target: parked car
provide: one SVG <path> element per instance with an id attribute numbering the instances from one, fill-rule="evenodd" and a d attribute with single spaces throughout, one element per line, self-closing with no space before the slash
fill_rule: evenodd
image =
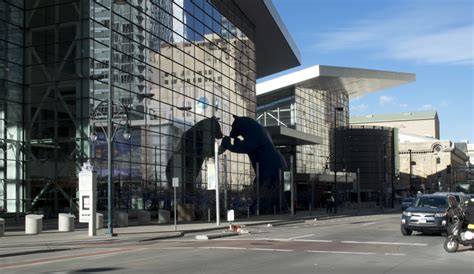
<path id="1" fill-rule="evenodd" d="M 403 236 L 411 235 L 413 231 L 424 232 L 429 232 L 446 233 L 447 229 L 448 221 L 447 211 L 449 206 L 448 201 L 448 197 L 453 195 L 445 194 L 444 195 L 438 194 L 426 194 L 416 197 L 410 207 L 403 211 L 401 218 L 401 232 Z"/>
<path id="2" fill-rule="evenodd" d="M 415 198 L 413 197 L 406 197 L 408 198 L 403 198 L 401 201 L 401 210 L 403 211 L 410 207 Z"/>
<path id="3" fill-rule="evenodd" d="M 434 195 L 453 195 L 456 199 L 459 205 L 464 208 L 465 207 L 468 205 L 470 198 L 470 197 L 463 192 L 435 192 Z"/>

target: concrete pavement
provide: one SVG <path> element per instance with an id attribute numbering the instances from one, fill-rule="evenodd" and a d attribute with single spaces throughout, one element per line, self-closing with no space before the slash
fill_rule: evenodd
<path id="1" fill-rule="evenodd" d="M 0 238 L 0 247 L 17 246 L 51 245 L 53 244 L 57 245 L 83 242 L 88 243 L 96 242 L 127 241 L 142 241 L 163 239 L 167 238 L 180 237 L 188 233 L 209 232 L 223 231 L 228 229 L 229 223 L 223 220 L 218 227 L 215 222 L 200 222 L 178 223 L 176 231 L 172 220 L 170 224 L 157 224 L 156 222 L 149 225 L 131 225 L 127 227 L 114 228 L 114 232 L 119 235 L 115 237 L 105 237 L 106 228 L 97 231 L 97 236 L 89 238 L 86 224 L 80 224 L 76 223 L 76 229 L 72 232 L 57 232 L 57 220 L 45 219 L 44 224 L 43 233 L 35 235 L 25 235 L 22 224 L 16 225 L 11 221 L 7 222 L 5 236 Z M 338 214 L 327 214 L 324 208 L 311 211 L 311 215 L 309 211 L 299 211 L 293 216 L 286 214 L 252 216 L 249 218 L 243 218 L 235 220 L 233 224 L 249 226 L 272 224 L 273 225 L 284 224 L 291 221 L 335 218 L 342 218 L 347 216 L 362 215 L 366 215 L 391 212 L 399 212 L 398 208 L 393 209 L 367 208 L 358 210 L 356 209 L 340 209 Z"/>

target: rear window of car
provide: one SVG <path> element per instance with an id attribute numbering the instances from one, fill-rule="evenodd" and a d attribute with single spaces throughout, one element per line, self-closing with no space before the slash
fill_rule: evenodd
<path id="1" fill-rule="evenodd" d="M 440 208 L 444 208 L 448 207 L 447 198 L 445 197 L 439 196 L 441 197 L 418 197 L 416 201 L 414 202 L 413 207 L 423 207 Z"/>

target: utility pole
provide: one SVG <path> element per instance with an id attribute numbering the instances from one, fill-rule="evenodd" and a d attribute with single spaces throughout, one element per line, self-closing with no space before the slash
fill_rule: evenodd
<path id="1" fill-rule="evenodd" d="M 409 192 L 411 196 L 413 191 L 412 180 L 412 150 L 410 149 L 408 149 L 409 155 Z"/>

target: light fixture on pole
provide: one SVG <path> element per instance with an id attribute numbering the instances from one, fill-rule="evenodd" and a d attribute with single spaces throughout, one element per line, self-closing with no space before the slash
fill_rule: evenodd
<path id="1" fill-rule="evenodd" d="M 343 107 L 335 107 L 334 110 L 334 159 L 333 163 L 334 167 L 334 195 L 335 201 L 334 206 L 335 204 L 334 210 L 335 208 L 335 213 L 337 213 L 337 142 L 336 137 L 337 137 L 336 133 L 337 129 L 337 113 L 338 111 L 342 112 L 344 110 Z"/>
<path id="2" fill-rule="evenodd" d="M 108 151 L 107 155 L 108 163 L 107 195 L 108 220 L 107 225 L 107 229 L 106 236 L 110 237 L 115 236 L 113 232 L 113 220 L 114 216 L 113 203 L 113 180 L 112 167 L 112 143 L 113 135 L 112 129 L 113 123 L 112 118 L 113 86 L 113 23 L 113 8 L 114 4 L 123 5 L 128 2 L 125 0 L 114 0 L 111 4 L 109 10 L 109 16 L 110 20 L 109 25 L 109 61 L 108 72 L 109 82 L 108 80 L 109 87 L 108 100 L 107 123 L 107 141 Z M 128 123 L 128 116 L 127 118 L 127 125 Z"/>
<path id="3" fill-rule="evenodd" d="M 102 101 L 93 109 L 91 117 L 91 125 L 89 138 L 93 142 L 97 140 L 98 138 L 96 131 L 96 124 L 100 125 L 100 127 L 107 141 L 108 152 L 107 157 L 108 169 L 108 178 L 107 176 L 108 190 L 107 196 L 108 202 L 108 229 L 105 236 L 117 236 L 113 232 L 113 188 L 112 181 L 113 177 L 112 166 L 112 152 L 113 142 L 115 135 L 120 128 L 123 128 L 123 138 L 128 141 L 131 137 L 131 130 L 129 113 L 127 108 L 121 104 L 115 104 L 111 101 Z M 107 106 L 107 121 L 106 125 L 107 131 L 104 127 L 104 122 L 99 118 L 104 117 L 104 110 L 106 104 Z M 115 120 L 119 120 L 118 126 L 116 127 L 113 122 Z"/>

